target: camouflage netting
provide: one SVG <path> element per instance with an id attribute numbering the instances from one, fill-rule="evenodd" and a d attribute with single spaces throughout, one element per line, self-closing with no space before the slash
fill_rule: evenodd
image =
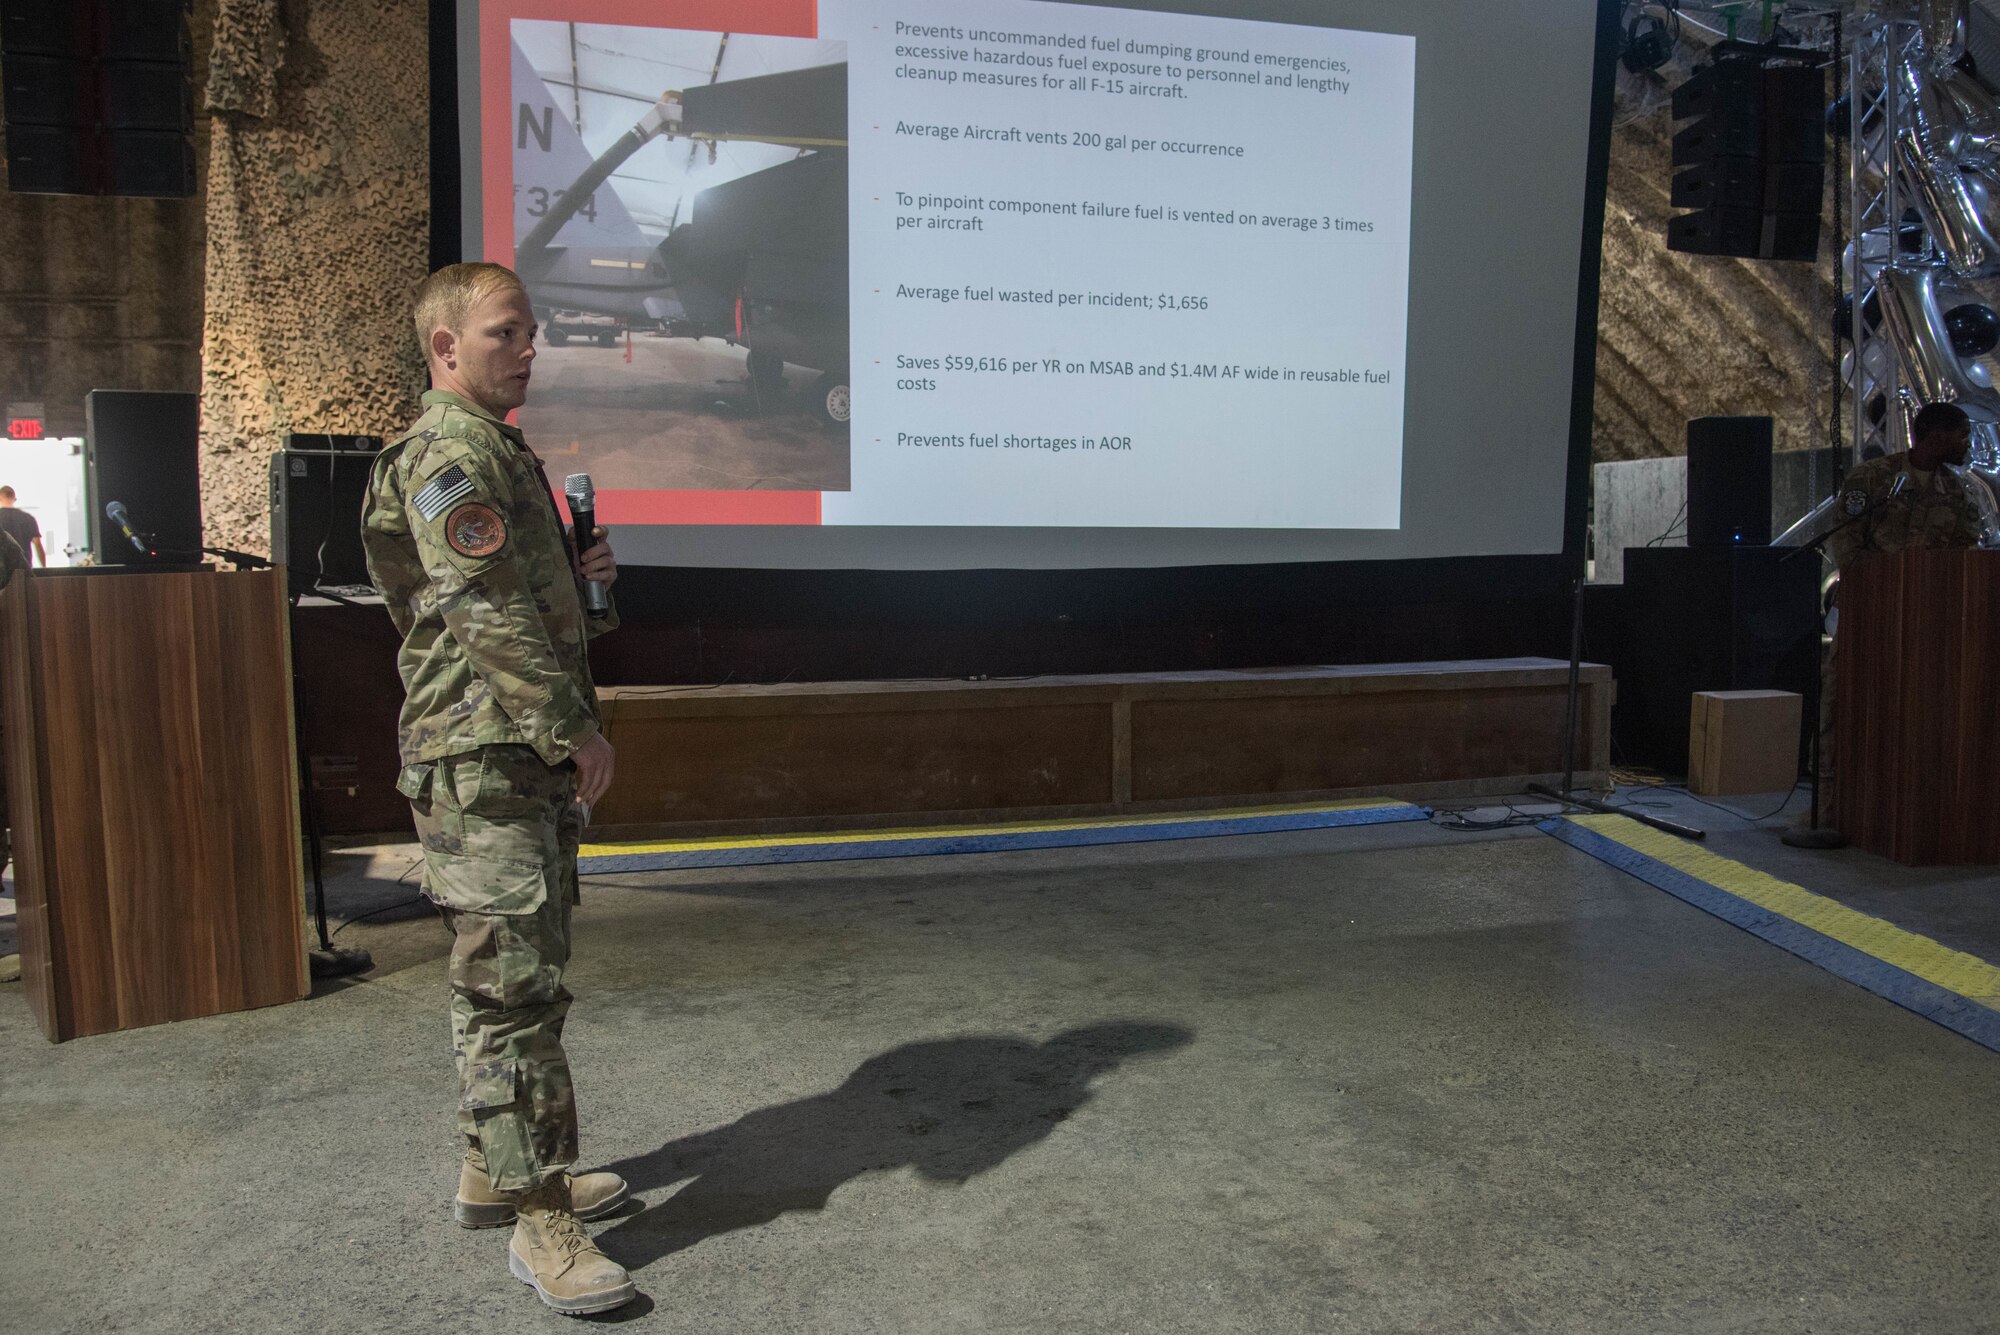
<path id="1" fill-rule="evenodd" d="M 204 517 L 210 543 L 263 553 L 268 547 L 267 458 L 288 431 L 387 433 L 413 416 L 424 378 L 403 311 L 409 289 L 426 271 L 429 213 L 427 9 L 408 0 L 220 0 L 206 96 L 211 123 L 202 426 Z"/>
<path id="2" fill-rule="evenodd" d="M 1778 450 L 1825 445 L 1833 380 L 1831 254 L 1816 263 L 1748 261 L 1668 252 L 1665 243 L 1671 184 L 1672 119 L 1664 87 L 1621 72 L 1605 214 L 1593 454 L 1600 461 L 1684 454 L 1686 420 L 1708 414 L 1773 416 Z M 1829 180 L 1837 178 L 1844 144 L 1829 140 Z M 1661 72 L 1676 85 L 1690 72 L 1684 61 Z M 1831 251 L 1831 225 L 1822 231 L 1822 251 Z"/>

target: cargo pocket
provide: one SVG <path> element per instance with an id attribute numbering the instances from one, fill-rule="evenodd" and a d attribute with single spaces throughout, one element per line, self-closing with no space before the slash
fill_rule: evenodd
<path id="1" fill-rule="evenodd" d="M 520 1100 L 520 1062 L 511 1058 L 478 1063 L 468 1075 L 460 1104 L 461 1111 L 477 1115 L 512 1107 Z"/>
<path id="2" fill-rule="evenodd" d="M 425 846 L 466 860 L 540 869 L 560 855 L 556 830 L 556 807 L 544 792 L 550 770 L 535 761 L 533 774 L 523 775 L 512 752 L 519 751 L 533 758 L 526 747 L 488 746 L 472 752 L 448 756 L 437 761 L 432 787 L 439 838 Z"/>
<path id="3" fill-rule="evenodd" d="M 504 1059 L 478 1063 L 467 1076 L 460 1106 L 461 1115 L 471 1121 L 487 1164 L 489 1181 L 498 1190 L 522 1190 L 533 1186 L 540 1178 L 522 1090 L 520 1061 Z"/>
<path id="4" fill-rule="evenodd" d="M 454 782 L 455 766 L 468 771 L 476 785 L 477 767 L 476 758 L 449 756 L 404 766 L 395 787 L 410 801 L 414 826 L 428 858 L 436 853 L 463 853 L 466 821 L 464 806 Z"/>
<path id="5" fill-rule="evenodd" d="M 541 865 L 425 850 L 425 888 L 432 899 L 460 912 L 506 915 L 532 914 L 548 901 L 550 871 Z"/>

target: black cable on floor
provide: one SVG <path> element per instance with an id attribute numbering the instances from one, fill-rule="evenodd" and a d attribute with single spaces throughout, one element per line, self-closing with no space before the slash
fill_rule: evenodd
<path id="1" fill-rule="evenodd" d="M 341 931 L 354 923 L 399 909 L 404 909 L 416 904 L 429 904 L 425 896 L 419 895 L 405 900 L 401 900 L 386 906 L 357 915 L 344 921 L 332 931 L 331 937 L 337 937 Z"/>
<path id="2" fill-rule="evenodd" d="M 1756 814 L 1740 811 L 1731 807 L 1705 799 L 1692 793 L 1683 785 L 1656 784 L 1644 785 L 1647 789 L 1673 792 L 1703 805 L 1751 823 L 1761 823 L 1782 813 L 1791 803 L 1804 783 L 1803 779 L 1794 784 L 1784 800 L 1769 812 Z M 1643 801 L 1629 798 L 1622 801 L 1608 798 L 1606 805 L 1639 807 L 1656 810 L 1672 808 L 1673 803 L 1658 801 Z"/>
<path id="3" fill-rule="evenodd" d="M 1535 825 L 1550 817 L 1546 815 L 1521 811 L 1512 801 L 1434 812 L 1430 823 L 1437 828 L 1461 832 L 1487 832 Z M 1478 821 L 1465 819 L 1465 812 L 1485 809 L 1493 805 L 1504 806 L 1511 814 L 1496 820 Z M 1443 817 L 1455 818 L 1446 821 Z"/>

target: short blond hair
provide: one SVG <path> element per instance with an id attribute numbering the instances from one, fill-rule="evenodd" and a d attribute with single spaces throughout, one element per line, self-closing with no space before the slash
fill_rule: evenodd
<path id="1" fill-rule="evenodd" d="M 421 349 L 426 358 L 430 357 L 432 332 L 441 328 L 461 336 L 469 311 L 493 293 L 511 290 L 526 291 L 524 284 L 512 270 L 492 262 L 470 262 L 449 265 L 431 274 L 416 287 L 414 302 L 414 322 Z"/>

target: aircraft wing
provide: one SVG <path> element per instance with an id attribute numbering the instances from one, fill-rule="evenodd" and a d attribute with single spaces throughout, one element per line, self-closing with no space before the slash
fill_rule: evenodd
<path id="1" fill-rule="evenodd" d="M 683 108 L 680 132 L 696 139 L 745 140 L 803 147 L 844 147 L 847 143 L 847 65 L 845 61 L 687 88 L 680 93 Z"/>

